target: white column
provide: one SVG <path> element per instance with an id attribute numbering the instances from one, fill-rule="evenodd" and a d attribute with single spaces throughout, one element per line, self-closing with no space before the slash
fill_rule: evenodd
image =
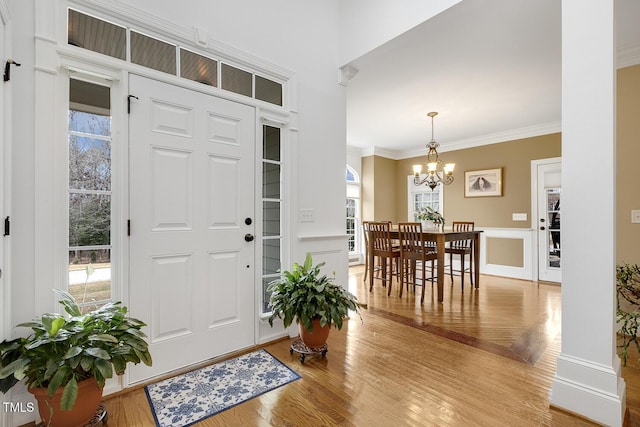
<path id="1" fill-rule="evenodd" d="M 562 348 L 550 394 L 551 405 L 579 414 L 606 425 L 622 426 L 625 409 L 625 384 L 620 375 L 620 360 L 616 353 L 615 308 L 615 52 L 614 0 L 585 2 L 581 0 L 562 0 L 562 189 L 563 217 Z"/>

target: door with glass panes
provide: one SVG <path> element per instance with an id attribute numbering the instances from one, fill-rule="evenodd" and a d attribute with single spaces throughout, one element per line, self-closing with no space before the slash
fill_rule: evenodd
<path id="1" fill-rule="evenodd" d="M 537 214 L 538 226 L 537 234 L 538 240 L 538 275 L 540 280 L 555 282 L 561 282 L 562 274 L 561 219 L 561 162 L 554 162 L 537 165 L 538 210 Z"/>

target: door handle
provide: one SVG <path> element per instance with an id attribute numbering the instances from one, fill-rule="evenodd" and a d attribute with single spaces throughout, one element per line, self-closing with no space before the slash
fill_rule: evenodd
<path id="1" fill-rule="evenodd" d="M 544 231 L 546 229 L 543 225 L 542 227 L 541 225 L 540 230 Z"/>
<path id="2" fill-rule="evenodd" d="M 254 240 L 254 236 L 252 234 L 246 233 L 248 234 L 245 234 L 244 238 L 246 242 L 250 242 Z"/>

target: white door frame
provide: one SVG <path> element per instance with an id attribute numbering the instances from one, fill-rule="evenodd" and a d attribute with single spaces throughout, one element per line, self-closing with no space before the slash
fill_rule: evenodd
<path id="1" fill-rule="evenodd" d="M 8 287 L 8 265 L 9 257 L 8 238 L 4 236 L 4 219 L 9 216 L 10 178 L 11 167 L 10 156 L 11 152 L 9 144 L 10 110 L 9 82 L 1 81 L 0 86 L 0 186 L 0 219 L 2 225 L 0 232 L 0 306 L 2 313 L 0 317 L 0 340 L 8 338 L 10 333 L 9 323 L 11 318 L 10 303 L 10 291 Z M 2 67 L 9 57 L 10 49 L 9 12 L 5 0 L 0 0 L 0 37 L 3 41 L 0 45 L 0 57 Z"/>
<path id="2" fill-rule="evenodd" d="M 0 86 L 0 225 L 0 266 L 0 341 L 10 337 L 11 306 L 10 302 L 9 275 L 8 267 L 9 263 L 9 238 L 4 236 L 4 220 L 9 214 L 10 182 L 11 164 L 10 160 L 11 152 L 9 143 L 10 139 L 10 97 L 9 82 L 1 81 Z M 8 8 L 5 0 L 0 0 L 0 49 L 0 59 L 3 67 L 10 54 L 10 20 Z M 0 410 L 0 425 L 11 425 L 10 415 L 8 411 Z"/>
<path id="3" fill-rule="evenodd" d="M 539 281 L 539 247 L 537 235 L 539 223 L 538 222 L 538 166 L 557 163 L 561 163 L 562 159 L 561 157 L 554 157 L 545 159 L 531 160 L 531 226 L 533 233 L 532 243 L 533 271 L 533 281 Z"/>

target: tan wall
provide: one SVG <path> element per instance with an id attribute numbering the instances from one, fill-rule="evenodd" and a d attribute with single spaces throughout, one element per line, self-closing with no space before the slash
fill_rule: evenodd
<path id="1" fill-rule="evenodd" d="M 373 220 L 375 209 L 374 203 L 375 204 L 374 157 L 372 155 L 367 157 L 363 157 L 361 165 L 362 169 L 361 178 L 361 204 L 362 220 Z"/>
<path id="2" fill-rule="evenodd" d="M 523 241 L 522 239 L 500 238 L 491 237 L 486 239 L 486 260 L 487 264 L 491 264 L 524 268 L 524 254 Z"/>
<path id="3" fill-rule="evenodd" d="M 448 162 L 455 162 L 454 181 L 451 185 L 445 187 L 444 196 L 444 211 L 446 221 L 449 225 L 452 221 L 474 221 L 478 227 L 530 228 L 531 202 L 531 160 L 557 157 L 561 156 L 561 138 L 559 133 L 548 135 L 442 153 L 441 160 Z M 464 198 L 464 172 L 469 171 L 502 168 L 502 197 Z M 397 161 L 396 192 L 398 196 L 396 217 L 407 218 L 407 201 L 406 176 L 411 174 L 413 164 L 425 162 L 424 156 Z M 512 221 L 512 213 L 527 213 L 528 218 L 526 222 Z"/>
<path id="4" fill-rule="evenodd" d="M 375 172 L 376 170 L 375 183 L 376 194 L 374 220 L 390 220 L 395 223 L 398 220 L 395 218 L 396 206 L 398 198 L 395 191 L 396 161 L 383 157 L 375 156 Z"/>
<path id="5" fill-rule="evenodd" d="M 640 264 L 640 224 L 631 224 L 631 209 L 640 210 L 640 65 L 617 70 L 617 138 L 616 217 L 617 262 Z"/>
<path id="6" fill-rule="evenodd" d="M 396 210 L 397 196 L 395 192 L 396 162 L 397 161 L 378 156 L 368 156 L 362 158 L 362 220 L 390 220 L 397 223 L 395 216 Z"/>

